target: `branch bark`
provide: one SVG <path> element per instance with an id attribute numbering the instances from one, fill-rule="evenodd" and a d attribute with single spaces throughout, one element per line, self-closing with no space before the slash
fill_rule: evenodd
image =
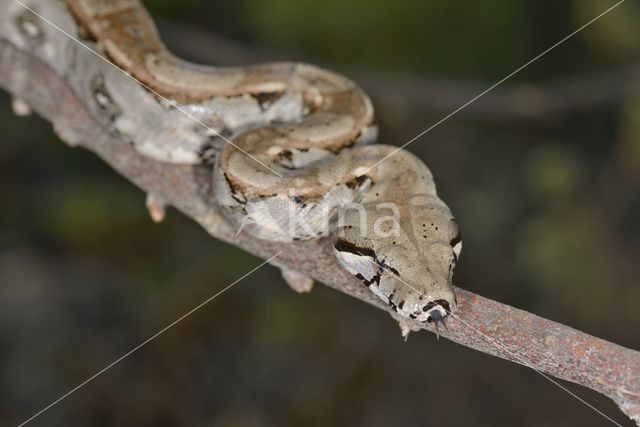
<path id="1" fill-rule="evenodd" d="M 91 115 L 87 100 L 74 92 L 67 81 L 46 64 L 28 52 L 19 49 L 5 39 L 0 32 L 0 86 L 17 98 L 24 100 L 40 115 L 52 123 L 57 135 L 71 145 L 78 145 L 92 151 L 133 183 L 148 193 L 158 196 L 200 224 L 212 236 L 237 246 L 259 257 L 266 259 L 281 251 L 274 264 L 288 267 L 306 274 L 318 281 L 387 312 L 397 320 L 402 320 L 359 282 L 339 267 L 327 240 L 314 242 L 283 244 L 256 239 L 242 233 L 237 235 L 216 209 L 212 192 L 210 167 L 162 164 L 141 155 L 118 140 Z M 443 336 L 462 345 L 530 367 L 550 375 L 580 384 L 601 393 L 615 401 L 623 412 L 640 425 L 640 353 L 586 334 L 572 328 L 457 288 L 459 303 L 458 318 L 449 321 L 449 331 L 443 331 Z M 416 329 L 432 330 L 429 325 L 413 324 Z"/>

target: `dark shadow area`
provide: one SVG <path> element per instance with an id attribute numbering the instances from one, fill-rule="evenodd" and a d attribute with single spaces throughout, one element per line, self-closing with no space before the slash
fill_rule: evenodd
<path id="1" fill-rule="evenodd" d="M 306 296 L 287 289 L 275 268 L 265 267 L 34 421 L 33 426 L 383 426 L 607 426 L 609 422 L 531 370 L 421 333 L 404 342 L 396 324 L 384 313 L 320 285 Z M 0 103 L 0 425 L 14 425 L 32 415 L 261 262 L 238 249 L 210 238 L 195 224 L 171 209 L 165 223 L 153 225 L 144 206 L 144 195 L 89 152 L 64 145 L 41 118 L 16 118 L 3 92 Z M 430 166 L 441 194 L 456 215 L 464 237 L 464 250 L 454 278 L 458 286 L 631 348 L 640 348 L 639 284 L 640 270 L 640 91 L 630 89 L 619 99 L 554 117 L 530 120 L 468 114 L 453 117 L 407 147 Z M 465 91 L 471 81 L 485 89 L 614 3 L 595 0 L 545 2 L 504 0 L 429 2 L 425 1 L 251 0 L 224 2 L 154 0 L 144 2 L 160 20 L 169 45 L 190 59 L 228 64 L 256 55 L 256 60 L 302 59 L 327 66 L 371 86 L 383 143 L 401 145 L 448 114 L 391 90 L 411 80 L 442 80 Z M 545 109 L 535 91 L 551 79 L 606 73 L 640 62 L 640 5 L 630 1 L 526 69 L 504 89 L 518 87 L 514 107 Z M 625 426 L 632 423 L 606 398 L 571 384 L 566 386 Z M 219 35 L 227 50 L 213 51 L 202 29 Z M 383 90 L 372 86 L 384 75 L 390 85 Z M 497 102 L 490 93 L 476 103 Z"/>

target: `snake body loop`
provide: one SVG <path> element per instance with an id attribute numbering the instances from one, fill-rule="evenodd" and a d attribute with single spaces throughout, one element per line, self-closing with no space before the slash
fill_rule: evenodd
<path id="1" fill-rule="evenodd" d="M 260 238 L 278 241 L 309 240 L 331 235 L 337 258 L 343 267 L 359 279 L 386 303 L 404 317 L 419 321 L 438 321 L 455 309 L 456 303 L 452 285 L 453 269 L 460 253 L 461 243 L 457 226 L 449 209 L 438 196 L 430 171 L 418 158 L 402 150 L 379 163 L 395 150 L 392 146 L 370 144 L 376 137 L 371 101 L 361 89 L 344 77 L 308 64 L 292 63 L 275 63 L 242 67 L 211 67 L 192 64 L 177 58 L 162 44 L 151 18 L 138 0 L 66 0 L 66 4 L 88 37 L 97 42 L 112 61 L 158 95 L 177 103 L 216 130 L 217 135 L 198 133 L 198 138 L 177 136 L 167 141 L 159 133 L 156 138 L 141 138 L 134 129 L 147 125 L 118 105 L 116 76 L 105 76 L 93 83 L 98 102 L 109 114 L 118 132 L 129 135 L 130 142 L 142 153 L 164 161 L 180 163 L 196 163 L 214 159 L 214 186 L 218 205 L 229 219 L 244 230 Z M 218 135 L 225 136 L 232 144 L 221 144 Z"/>

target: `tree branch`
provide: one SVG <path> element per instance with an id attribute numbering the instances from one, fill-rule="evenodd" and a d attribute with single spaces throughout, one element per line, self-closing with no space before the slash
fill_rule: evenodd
<path id="1" fill-rule="evenodd" d="M 309 275 L 318 281 L 388 312 L 397 320 L 402 320 L 359 282 L 339 267 L 327 241 L 285 244 L 256 239 L 242 233 L 237 235 L 216 209 L 212 192 L 210 168 L 160 163 L 138 154 L 132 147 L 119 141 L 92 116 L 88 107 L 90 100 L 83 99 L 71 89 L 69 83 L 49 66 L 28 52 L 19 50 L 0 34 L 0 86 L 16 97 L 25 101 L 40 115 L 51 122 L 60 138 L 72 145 L 79 145 L 94 152 L 121 174 L 146 192 L 160 197 L 200 224 L 209 234 L 265 259 L 281 251 L 275 263 Z M 640 353 L 586 334 L 574 329 L 457 288 L 459 304 L 457 318 L 449 321 L 449 331 L 442 336 L 467 347 L 536 369 L 547 374 L 586 386 L 613 399 L 623 411 L 640 425 Z M 431 325 L 413 324 L 415 328 L 431 330 Z"/>

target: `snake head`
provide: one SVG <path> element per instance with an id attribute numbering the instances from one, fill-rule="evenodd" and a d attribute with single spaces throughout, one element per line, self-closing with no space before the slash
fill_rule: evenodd
<path id="1" fill-rule="evenodd" d="M 462 245 L 458 226 L 449 209 L 437 196 L 430 172 L 423 166 L 423 173 L 411 180 L 375 184 L 363 201 L 360 209 L 350 209 L 341 216 L 334 243 L 336 257 L 344 268 L 360 280 L 376 295 L 400 315 L 416 322 L 435 322 L 439 326 L 442 320 L 456 308 L 456 300 L 452 281 L 454 268 L 458 260 Z M 397 209 L 381 209 L 382 205 L 392 206 Z M 416 169 L 421 168 L 413 164 Z"/>
<path id="2" fill-rule="evenodd" d="M 361 242 L 354 242 L 339 237 L 334 244 L 335 254 L 342 266 L 362 282 L 376 295 L 402 316 L 417 322 L 433 322 L 438 327 L 456 306 L 456 299 L 452 284 L 452 264 L 456 256 L 447 242 L 447 250 L 444 245 L 429 252 L 429 256 L 407 247 L 396 244 L 386 245 L 382 247 L 367 247 Z"/>

